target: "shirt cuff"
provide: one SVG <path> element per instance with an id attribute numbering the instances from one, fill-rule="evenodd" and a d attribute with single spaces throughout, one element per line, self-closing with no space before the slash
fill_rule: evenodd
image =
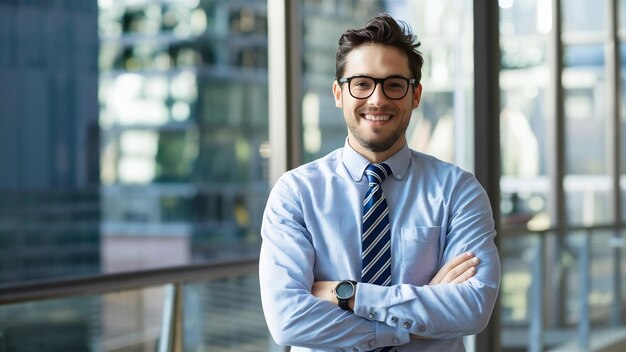
<path id="1" fill-rule="evenodd" d="M 376 339 L 374 347 L 397 346 L 406 344 L 410 342 L 410 335 L 408 332 L 395 328 L 383 323 L 376 323 Z M 370 341 L 370 348 L 373 341 Z"/>
<path id="2" fill-rule="evenodd" d="M 355 295 L 354 310 L 355 315 L 360 316 L 366 319 L 377 322 L 376 327 L 376 341 L 369 341 L 369 347 L 374 348 L 386 346 L 396 346 L 406 344 L 410 342 L 410 333 L 405 329 L 400 329 L 386 321 L 388 308 L 386 306 L 385 298 L 387 287 L 383 287 L 365 283 L 358 283 Z"/>
<path id="3" fill-rule="evenodd" d="M 372 321 L 386 322 L 387 310 L 386 293 L 387 287 L 364 283 L 358 283 L 356 287 L 354 306 L 354 313 L 357 315 Z"/>

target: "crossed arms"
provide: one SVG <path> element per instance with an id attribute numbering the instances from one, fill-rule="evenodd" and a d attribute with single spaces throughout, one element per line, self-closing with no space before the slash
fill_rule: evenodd
<path id="1" fill-rule="evenodd" d="M 355 298 L 350 304 L 354 312 L 339 309 L 333 290 L 338 279 L 350 279 L 359 273 L 347 269 L 345 247 L 324 247 L 328 242 L 323 237 L 313 237 L 310 232 L 312 219 L 303 211 L 301 195 L 294 195 L 293 191 L 297 186 L 284 179 L 276 184 L 266 208 L 262 230 L 263 239 L 259 267 L 262 303 L 269 329 L 278 344 L 320 349 L 341 347 L 351 349 L 371 350 L 375 347 L 407 344 L 414 338 L 445 339 L 455 338 L 480 332 L 488 322 L 498 289 L 499 279 L 499 261 L 493 239 L 494 233 L 488 199 L 472 185 L 464 185 L 463 192 L 471 192 L 463 206 L 453 210 L 452 214 L 460 214 L 448 222 L 446 244 L 441 254 L 444 264 L 430 281 L 423 284 L 402 283 L 386 287 L 358 282 Z M 334 230 L 341 232 L 339 221 L 333 223 Z M 317 232 L 315 236 L 323 236 L 330 232 Z M 473 253 L 473 257 L 467 256 L 467 252 Z"/>

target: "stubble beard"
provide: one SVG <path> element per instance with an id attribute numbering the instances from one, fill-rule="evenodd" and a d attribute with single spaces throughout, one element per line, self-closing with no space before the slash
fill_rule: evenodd
<path id="1" fill-rule="evenodd" d="M 401 128 L 394 130 L 390 136 L 382 140 L 370 139 L 369 140 L 359 133 L 358 129 L 353 126 L 350 126 L 350 130 L 355 139 L 361 146 L 370 151 L 378 153 L 386 151 L 392 148 L 397 141 L 401 138 L 404 132 Z"/>

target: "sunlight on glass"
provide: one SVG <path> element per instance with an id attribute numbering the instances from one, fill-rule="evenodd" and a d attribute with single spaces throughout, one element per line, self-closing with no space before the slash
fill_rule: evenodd
<path id="1" fill-rule="evenodd" d="M 166 78 L 162 76 L 156 76 L 154 77 L 150 77 L 145 79 L 145 86 L 144 90 L 146 96 L 150 98 L 162 100 L 166 100 L 168 96 L 168 83 Z"/>
<path id="2" fill-rule="evenodd" d="M 156 168 L 154 158 L 146 157 L 125 156 L 120 158 L 119 165 L 119 181 L 126 183 L 149 183 L 154 179 Z"/>
<path id="3" fill-rule="evenodd" d="M 551 0 L 538 0 L 537 7 L 537 32 L 543 34 L 549 33 L 552 29 L 552 7 Z"/>
<path id="4" fill-rule="evenodd" d="M 173 104 L 172 109 L 172 119 L 175 121 L 184 121 L 188 119 L 190 115 L 190 107 L 188 103 L 180 101 L 178 101 Z"/>
<path id="5" fill-rule="evenodd" d="M 306 93 L 302 101 L 303 109 L 303 129 L 304 147 L 307 153 L 319 153 L 321 146 L 321 133 L 319 123 L 319 115 L 320 113 L 319 108 L 320 100 L 318 95 L 314 93 Z"/>
<path id="6" fill-rule="evenodd" d="M 122 153 L 126 155 L 137 155 L 149 157 L 154 157 L 157 152 L 158 137 L 156 133 L 151 131 L 125 131 L 120 138 L 120 148 Z"/>
<path id="7" fill-rule="evenodd" d="M 191 25 L 192 31 L 195 35 L 200 34 L 206 30 L 207 26 L 207 18 L 206 13 L 204 10 L 200 9 L 194 9 L 191 15 Z"/>
<path id="8" fill-rule="evenodd" d="M 114 0 L 98 0 L 98 7 L 100 7 L 102 9 L 106 9 L 112 6 L 114 2 Z"/>
<path id="9" fill-rule="evenodd" d="M 514 0 L 499 0 L 498 3 L 499 3 L 499 7 L 503 9 L 508 9 L 514 6 Z"/>
<path id="10" fill-rule="evenodd" d="M 197 92 L 196 75 L 192 72 L 187 70 L 181 72 L 172 78 L 170 89 L 170 93 L 173 98 L 179 100 L 190 101 L 194 101 L 197 97 Z"/>

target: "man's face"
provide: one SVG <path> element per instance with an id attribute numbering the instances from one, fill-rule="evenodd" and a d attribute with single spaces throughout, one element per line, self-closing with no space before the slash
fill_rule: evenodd
<path id="1" fill-rule="evenodd" d="M 358 152 L 367 156 L 378 155 L 388 157 L 402 148 L 405 143 L 405 132 L 408 126 L 412 111 L 419 103 L 421 92 L 421 84 L 414 88 L 411 84 L 407 93 L 402 99 L 394 100 L 387 98 L 383 92 L 382 84 L 378 83 L 374 91 L 370 97 L 365 99 L 356 99 L 349 92 L 348 83 L 339 84 L 336 80 L 333 85 L 333 90 L 336 106 L 343 109 L 344 118 L 348 128 L 348 134 L 350 145 Z M 407 55 L 399 49 L 391 46 L 373 44 L 363 45 L 350 52 L 346 58 L 345 70 L 342 78 L 364 75 L 374 78 L 386 78 L 392 76 L 411 78 Z"/>

